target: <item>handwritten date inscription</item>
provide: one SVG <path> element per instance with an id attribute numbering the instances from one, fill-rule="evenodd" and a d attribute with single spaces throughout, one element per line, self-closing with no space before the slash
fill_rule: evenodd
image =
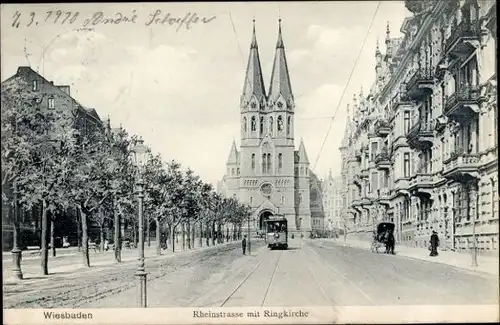
<path id="1" fill-rule="evenodd" d="M 139 24 L 146 26 L 159 25 L 171 26 L 176 27 L 176 32 L 183 28 L 189 30 L 192 26 L 200 23 L 205 24 L 209 23 L 216 19 L 216 16 L 205 17 L 191 12 L 181 16 L 175 16 L 170 13 L 166 13 L 158 9 L 148 15 L 145 19 L 141 20 L 134 9 L 129 15 L 118 12 L 111 15 L 106 15 L 103 11 L 96 12 L 89 16 L 83 18 L 79 11 L 61 11 L 63 10 L 48 11 L 44 14 L 32 12 L 27 16 L 17 10 L 13 17 L 12 27 L 17 28 L 21 26 L 30 27 L 39 25 L 39 23 L 64 25 L 68 25 L 72 24 L 86 28 L 101 25 Z"/>

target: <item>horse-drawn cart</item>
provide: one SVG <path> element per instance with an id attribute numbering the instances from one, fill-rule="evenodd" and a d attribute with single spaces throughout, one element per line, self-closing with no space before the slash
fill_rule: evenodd
<path id="1" fill-rule="evenodd" d="M 380 222 L 377 227 L 373 234 L 373 239 L 371 247 L 371 251 L 378 253 L 380 248 L 385 247 L 385 253 L 389 254 L 394 254 L 394 250 L 395 242 L 394 236 L 395 224 L 391 222 Z"/>

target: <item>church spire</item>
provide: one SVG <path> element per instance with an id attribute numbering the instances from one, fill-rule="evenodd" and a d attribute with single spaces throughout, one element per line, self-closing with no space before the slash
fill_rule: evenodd
<path id="1" fill-rule="evenodd" d="M 293 96 L 285 53 L 284 45 L 282 37 L 281 24 L 281 19 L 279 19 L 279 23 L 278 38 L 276 45 L 276 49 L 271 78 L 270 86 L 268 94 L 270 100 L 274 102 L 278 99 L 281 94 L 287 103 L 288 104 L 292 104 L 293 100 Z"/>
<path id="2" fill-rule="evenodd" d="M 255 29 L 255 20 L 253 20 L 253 30 L 249 56 L 246 73 L 245 81 L 243 89 L 242 102 L 242 107 L 246 107 L 251 100 L 254 95 L 257 100 L 259 105 L 266 99 L 265 90 L 258 48 Z"/>
<path id="3" fill-rule="evenodd" d="M 308 164 L 310 163 L 305 148 L 304 142 L 302 138 L 301 139 L 301 140 L 298 151 L 299 161 L 300 163 L 304 164 Z"/>
<path id="4" fill-rule="evenodd" d="M 236 145 L 235 139 L 233 139 L 233 140 L 229 156 L 228 157 L 227 164 L 237 164 L 238 162 L 238 151 Z"/>

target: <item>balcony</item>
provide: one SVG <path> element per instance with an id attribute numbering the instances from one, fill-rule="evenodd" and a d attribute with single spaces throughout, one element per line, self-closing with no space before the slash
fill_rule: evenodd
<path id="1" fill-rule="evenodd" d="M 479 113 L 480 104 L 481 100 L 481 96 L 478 88 L 466 84 L 462 84 L 453 94 L 445 97 L 444 111 L 444 115 L 457 121 L 461 121 L 469 119 Z"/>
<path id="2" fill-rule="evenodd" d="M 392 192 L 390 189 L 386 188 L 382 188 L 377 191 L 377 195 L 378 195 L 377 199 L 378 203 L 386 205 L 390 205 L 390 200 L 392 196 Z"/>
<path id="3" fill-rule="evenodd" d="M 383 118 L 381 118 L 379 117 L 375 123 L 374 127 L 374 131 L 377 136 L 381 137 L 385 137 L 390 134 L 391 130 L 391 124 Z"/>
<path id="4" fill-rule="evenodd" d="M 451 29 L 451 34 L 445 42 L 444 55 L 449 55 L 453 57 L 463 58 L 463 59 L 467 58 L 479 47 L 480 43 L 481 27 L 476 23 L 471 23 L 465 20 L 456 26 Z"/>
<path id="5" fill-rule="evenodd" d="M 408 190 L 413 191 L 417 191 L 417 193 L 419 189 L 429 189 L 435 186 L 437 179 L 434 175 L 427 173 L 417 173 L 417 174 L 410 178 L 408 185 Z"/>
<path id="6" fill-rule="evenodd" d="M 405 6 L 408 10 L 414 14 L 417 14 L 429 9 L 432 8 L 436 1 L 437 0 L 405 0 Z"/>
<path id="7" fill-rule="evenodd" d="M 417 119 L 417 121 L 410 129 L 406 137 L 408 143 L 411 148 L 417 149 L 428 148 L 432 146 L 432 142 L 434 137 L 431 123 Z"/>
<path id="8" fill-rule="evenodd" d="M 434 126 L 434 130 L 439 133 L 443 131 L 445 128 L 448 122 L 448 118 L 446 116 L 442 115 L 438 117 L 437 116 Z"/>
<path id="9" fill-rule="evenodd" d="M 410 99 L 417 100 L 428 95 L 433 92 L 434 81 L 433 72 L 429 69 L 425 69 L 421 68 L 416 70 L 411 78 L 407 84 L 407 93 Z"/>
<path id="10" fill-rule="evenodd" d="M 398 178 L 400 179 L 396 179 L 394 183 L 394 191 L 397 192 L 408 193 L 409 181 L 409 179 L 407 178 Z"/>
<path id="11" fill-rule="evenodd" d="M 389 153 L 387 149 L 383 148 L 375 157 L 375 163 L 378 169 L 389 169 L 391 165 L 391 158 Z"/>
<path id="12" fill-rule="evenodd" d="M 478 170 L 480 159 L 479 155 L 471 154 L 467 154 L 460 150 L 452 154 L 450 158 L 446 159 L 443 163 L 443 175 L 445 178 L 454 180 L 460 182 L 466 183 L 473 180 L 477 179 L 479 176 Z"/>

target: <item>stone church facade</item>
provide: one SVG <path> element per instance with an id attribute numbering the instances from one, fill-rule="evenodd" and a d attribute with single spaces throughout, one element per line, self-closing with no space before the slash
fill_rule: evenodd
<path id="1" fill-rule="evenodd" d="M 310 163 L 302 140 L 297 151 L 295 147 L 294 121 L 295 105 L 287 64 L 280 23 L 270 84 L 268 92 L 265 90 L 254 25 L 249 57 L 242 95 L 240 101 L 240 148 L 238 148 L 234 139 L 226 165 L 226 172 L 218 186 L 218 192 L 227 197 L 232 197 L 252 207 L 251 228 L 258 231 L 262 229 L 263 221 L 270 216 L 278 214 L 286 216 L 290 232 L 309 234 L 312 228 L 310 186 L 311 173 L 309 169 Z M 322 201 L 320 197 L 315 199 Z"/>

